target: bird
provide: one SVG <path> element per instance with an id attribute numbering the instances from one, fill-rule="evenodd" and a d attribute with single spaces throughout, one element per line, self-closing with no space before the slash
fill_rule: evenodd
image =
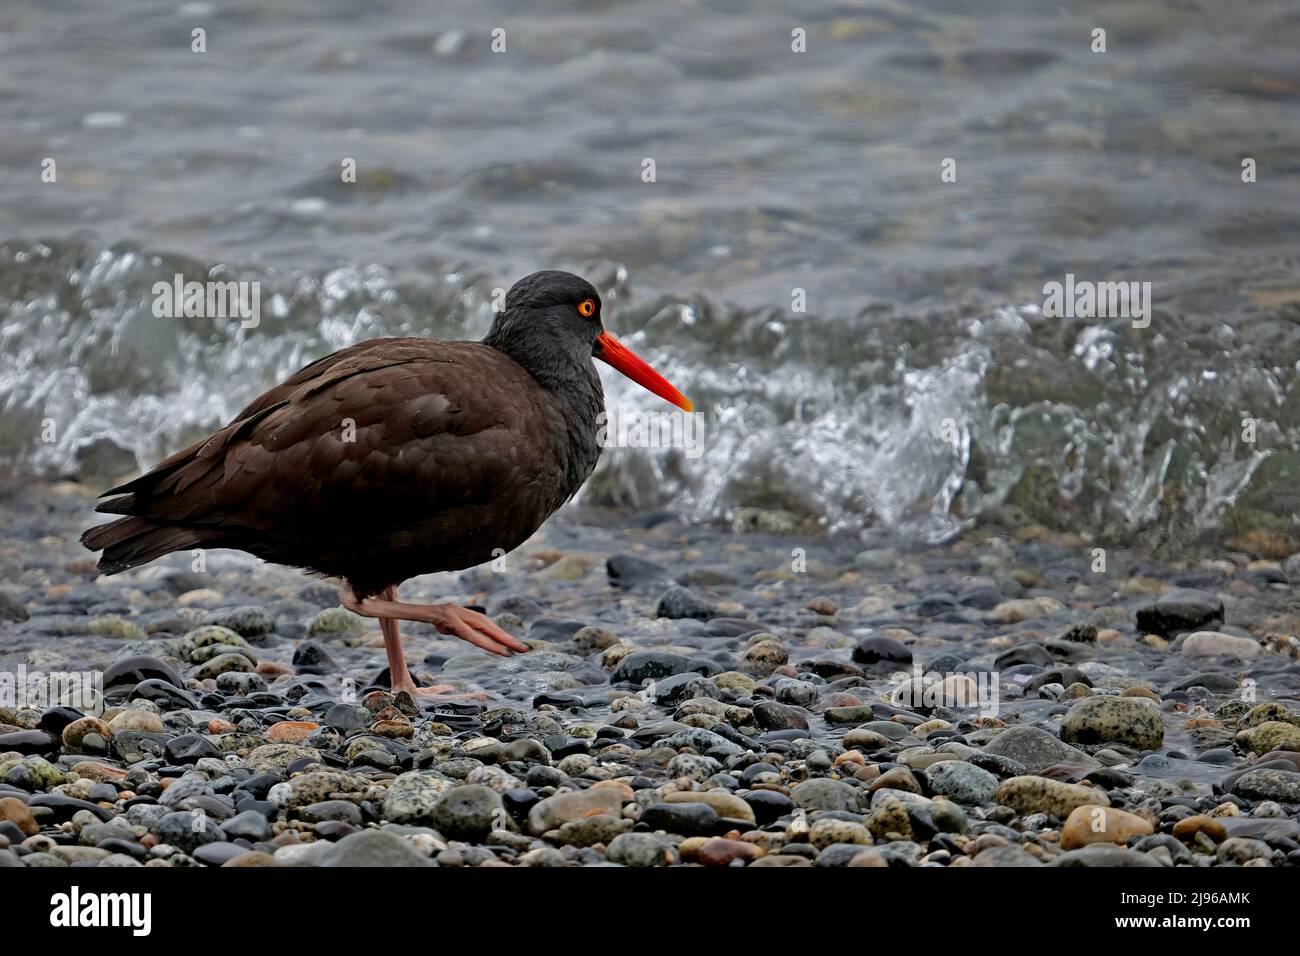
<path id="1" fill-rule="evenodd" d="M 225 547 L 341 582 L 341 606 L 378 621 L 385 641 L 390 691 L 434 702 L 452 697 L 450 685 L 417 686 L 405 662 L 398 622 L 423 622 L 500 657 L 526 652 L 528 646 L 476 610 L 449 603 L 424 605 L 400 601 L 397 587 L 416 575 L 475 567 L 516 549 L 577 492 L 592 472 L 600 455 L 604 397 L 595 357 L 689 414 L 695 407 L 678 390 L 604 328 L 601 297 L 593 284 L 571 273 L 547 269 L 516 281 L 482 341 L 447 341 L 408 337 L 366 340 L 319 358 L 260 396 L 214 434 L 173 454 L 140 476 L 103 492 L 96 512 L 123 516 L 88 529 L 79 540 L 98 557 L 99 573 L 113 575 L 176 551 Z"/>

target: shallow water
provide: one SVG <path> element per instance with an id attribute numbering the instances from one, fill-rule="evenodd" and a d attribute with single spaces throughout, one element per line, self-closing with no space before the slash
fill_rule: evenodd
<path id="1" fill-rule="evenodd" d="M 1300 524 L 1300 281 L 1300 165 L 1300 10 L 1280 0 L 1232 10 L 1211 4 L 1116 3 L 1046 7 L 1025 0 L 974 15 L 961 3 L 808 4 L 795 16 L 772 5 L 679 3 L 639 9 L 553 1 L 522 14 L 506 3 L 368 4 L 75 3 L 7 9 L 0 23 L 0 462 L 50 473 L 131 471 L 223 421 L 262 389 L 323 352 L 385 333 L 479 338 L 490 320 L 491 291 L 538 267 L 573 268 L 603 287 L 609 323 L 694 399 L 707 420 L 702 456 L 691 460 L 678 449 L 613 449 L 584 493 L 590 503 L 673 508 L 697 520 L 746 521 L 749 507 L 790 513 L 791 525 L 900 529 L 936 541 L 971 519 L 1042 523 L 1101 539 L 1192 547 L 1227 536 L 1235 548 L 1273 557 L 1296 549 Z M 232 319 L 156 319 L 151 287 L 176 275 L 261 281 L 262 322 L 248 330 Z M 1154 307 L 1147 329 L 1124 318 L 1045 318 L 1044 283 L 1082 280 L 1151 282 Z M 606 379 L 612 407 L 654 408 L 630 383 Z M 208 53 L 189 51 L 193 27 L 206 28 Z M 344 157 L 358 161 L 357 183 L 339 181 Z M 791 52 L 791 29 L 807 30 L 807 53 Z M 43 158 L 57 160 L 57 183 L 40 182 Z M 1090 51 L 1095 26 L 1106 28 L 1108 53 Z M 1257 160 L 1258 182 L 1240 181 L 1245 156 Z M 940 182 L 943 159 L 956 159 L 957 182 Z M 505 28 L 506 52 L 490 51 L 494 27 Z M 657 182 L 642 182 L 643 159 L 654 158 Z M 805 291 L 807 312 L 792 312 L 794 289 Z"/>

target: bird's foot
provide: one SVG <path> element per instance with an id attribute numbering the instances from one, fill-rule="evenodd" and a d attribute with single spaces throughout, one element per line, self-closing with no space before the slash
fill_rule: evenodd
<path id="1" fill-rule="evenodd" d="M 445 634 L 457 637 L 492 653 L 508 656 L 529 651 L 528 645 L 496 625 L 491 619 L 484 614 L 453 604 L 417 606 L 428 613 L 423 619 Z"/>
<path id="2" fill-rule="evenodd" d="M 528 651 L 528 646 L 496 625 L 484 614 L 453 604 L 419 605 L 378 597 L 358 598 L 348 586 L 343 592 L 342 603 L 344 607 L 362 616 L 422 622 L 430 624 L 442 633 L 457 637 L 499 656 L 507 656 Z"/>

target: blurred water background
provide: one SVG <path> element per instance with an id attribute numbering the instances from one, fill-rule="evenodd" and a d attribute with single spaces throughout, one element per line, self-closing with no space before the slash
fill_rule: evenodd
<path id="1" fill-rule="evenodd" d="M 695 520 L 767 527 L 876 528 L 937 541 L 971 523 L 1038 524 L 1101 542 L 1147 543 L 1184 552 L 1228 546 L 1269 557 L 1300 550 L 1300 7 L 1292 2 L 1001 2 L 984 11 L 956 1 L 767 3 L 450 2 L 9 2 L 0 11 L 0 459 L 10 475 L 91 477 L 133 471 L 222 423 L 257 393 L 323 353 L 379 334 L 480 338 L 490 321 L 492 291 L 539 267 L 578 270 L 605 290 L 607 324 L 691 396 L 706 417 L 704 454 L 693 461 L 674 448 L 607 452 L 583 500 L 628 509 L 669 508 Z M 228 319 L 155 317 L 153 285 L 185 278 L 260 281 L 263 319 L 255 329 Z M 1150 282 L 1154 301 L 1148 328 L 1122 318 L 1044 316 L 1044 283 L 1083 280 Z M 644 408 L 648 397 L 615 375 L 604 375 L 611 406 Z M 193 28 L 206 29 L 207 53 L 191 52 Z M 56 160 L 57 182 L 41 182 L 44 158 Z M 956 182 L 940 181 L 943 159 L 956 160 Z M 807 52 L 791 51 L 793 29 L 806 30 Z M 343 159 L 356 160 L 357 182 L 342 182 Z M 1256 161 L 1257 182 L 1242 182 L 1244 158 Z M 1106 53 L 1091 50 L 1096 27 L 1106 29 Z M 505 53 L 492 52 L 492 29 L 504 29 Z M 642 181 L 644 159 L 654 159 L 656 182 Z"/>

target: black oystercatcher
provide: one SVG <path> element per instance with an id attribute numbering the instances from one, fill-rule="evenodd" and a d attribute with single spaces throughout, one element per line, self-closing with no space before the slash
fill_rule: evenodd
<path id="1" fill-rule="evenodd" d="M 517 547 L 581 487 L 599 459 L 598 418 L 604 410 L 602 385 L 591 360 L 598 357 L 643 386 L 688 412 L 693 408 L 684 396 L 602 327 L 600 296 L 588 282 L 570 273 L 543 270 L 516 282 L 483 342 L 388 338 L 365 341 L 322 358 L 262 395 L 214 435 L 169 457 L 142 476 L 106 492 L 98 511 L 127 516 L 87 530 L 80 539 L 87 548 L 103 552 L 97 567 L 110 575 L 182 549 L 229 548 L 343 580 L 342 605 L 359 614 L 380 619 L 393 691 L 435 696 L 451 687 L 416 688 L 406 666 L 397 621 L 421 621 L 501 656 L 528 649 L 482 614 L 456 605 L 417 605 L 398 601 L 397 585 L 415 575 L 473 567 Z"/>

